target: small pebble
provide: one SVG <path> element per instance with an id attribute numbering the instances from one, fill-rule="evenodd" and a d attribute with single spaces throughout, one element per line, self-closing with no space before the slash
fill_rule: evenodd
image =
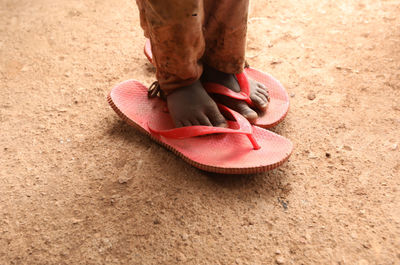
<path id="1" fill-rule="evenodd" d="M 121 184 L 126 184 L 130 179 L 130 178 L 125 176 L 122 176 L 118 177 L 118 182 Z"/>
<path id="2" fill-rule="evenodd" d="M 283 62 L 282 61 L 276 60 L 272 60 L 270 64 L 273 65 L 279 64 Z"/>
<path id="3" fill-rule="evenodd" d="M 395 145 L 394 143 L 391 147 L 392 152 L 393 151 L 397 150 L 398 146 L 397 142 Z"/>
<path id="4" fill-rule="evenodd" d="M 159 219 L 156 219 L 152 222 L 157 225 L 161 223 Z"/>
<path id="5" fill-rule="evenodd" d="M 291 96 L 289 97 L 293 97 L 291 98 L 295 97 L 295 93 L 293 93 L 289 95 Z"/>
<path id="6" fill-rule="evenodd" d="M 368 242 L 366 243 L 362 243 L 362 246 L 366 249 L 370 249 L 371 247 L 371 246 Z"/>
<path id="7" fill-rule="evenodd" d="M 348 151 L 352 151 L 352 148 L 350 146 L 346 145 L 345 146 L 344 144 L 343 149 Z"/>
<path id="8" fill-rule="evenodd" d="M 311 152 L 310 152 L 308 156 L 310 159 L 314 159 L 318 158 L 318 156 Z"/>
<path id="9" fill-rule="evenodd" d="M 83 221 L 80 219 L 73 218 L 72 221 L 73 224 L 77 224 Z"/>
<path id="10" fill-rule="evenodd" d="M 331 154 L 327 152 L 326 155 L 325 153 L 326 158 L 330 158 L 331 156 Z"/>
<path id="11" fill-rule="evenodd" d="M 310 92 L 307 96 L 307 97 L 309 100 L 313 100 L 317 97 L 316 96 L 314 92 Z"/>
<path id="12" fill-rule="evenodd" d="M 188 235 L 186 234 L 182 234 L 181 237 L 183 241 L 187 241 L 188 239 Z"/>
<path id="13" fill-rule="evenodd" d="M 280 256 L 276 258 L 276 263 L 279 264 L 285 264 L 285 259 L 281 256 Z"/>

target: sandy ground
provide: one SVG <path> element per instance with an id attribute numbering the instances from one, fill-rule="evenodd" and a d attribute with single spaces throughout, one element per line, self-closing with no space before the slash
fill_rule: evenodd
<path id="1" fill-rule="evenodd" d="M 224 176 L 202 172 L 192 167 L 122 122 L 106 103 L 106 95 L 114 84 L 130 78 L 138 79 L 149 85 L 154 79 L 154 70 L 141 52 L 144 42 L 134 1 L 79 0 L 0 0 L 0 70 L 1 86 L 0 109 L 0 264 L 359 264 L 400 264 L 400 7 L 400 0 L 363 0 L 253 1 L 250 16 L 248 54 L 251 65 L 274 75 L 285 85 L 291 97 L 291 110 L 286 120 L 274 130 L 291 139 L 296 146 L 289 163 L 269 173 L 250 176 Z"/>

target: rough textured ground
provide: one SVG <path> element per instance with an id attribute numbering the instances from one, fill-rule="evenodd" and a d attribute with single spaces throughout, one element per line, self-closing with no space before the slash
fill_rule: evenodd
<path id="1" fill-rule="evenodd" d="M 144 42 L 134 1 L 79 0 L 0 0 L 0 125 L 0 264 L 360 264 L 400 264 L 400 11 L 400 0 L 363 0 L 253 1 L 250 18 L 248 53 L 250 65 L 271 73 L 282 81 L 291 96 L 291 110 L 285 122 L 274 129 L 295 142 L 295 150 L 289 162 L 270 173 L 251 176 L 220 176 L 196 170 L 120 121 L 106 102 L 106 95 L 113 84 L 133 77 L 149 84 L 153 81 L 154 71 L 141 52 Z"/>

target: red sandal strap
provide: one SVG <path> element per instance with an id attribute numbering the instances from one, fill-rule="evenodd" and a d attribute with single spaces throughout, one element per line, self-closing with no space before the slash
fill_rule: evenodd
<path id="1" fill-rule="evenodd" d="M 246 94 L 249 98 L 250 96 L 250 85 L 247 76 L 244 71 L 242 73 L 236 74 L 236 77 L 237 79 L 242 93 Z"/>
<path id="2" fill-rule="evenodd" d="M 237 80 L 241 90 L 240 92 L 236 92 L 223 85 L 211 82 L 207 82 L 203 84 L 205 90 L 209 93 L 223 95 L 231 98 L 245 101 L 247 104 L 251 105 L 253 104 L 250 98 L 250 89 L 248 79 L 244 71 L 241 73 L 236 75 Z"/>
<path id="3" fill-rule="evenodd" d="M 249 139 L 255 150 L 257 150 L 261 148 L 256 141 L 252 135 L 253 131 L 252 126 L 248 121 L 248 120 L 238 113 L 232 110 L 225 106 L 218 104 L 218 107 L 223 111 L 225 111 L 232 115 L 236 122 L 228 121 L 229 128 L 214 127 L 208 126 L 189 126 L 171 129 L 166 130 L 157 128 L 157 124 L 151 124 L 151 122 L 148 123 L 148 126 L 151 132 L 168 138 L 177 139 L 182 139 L 205 135 L 226 133 L 233 134 L 239 134 L 246 135 Z M 233 129 L 236 125 L 238 125 L 239 129 Z"/>

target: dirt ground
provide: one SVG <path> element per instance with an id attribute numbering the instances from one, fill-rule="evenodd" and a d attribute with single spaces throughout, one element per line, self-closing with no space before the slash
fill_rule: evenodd
<path id="1" fill-rule="evenodd" d="M 0 264 L 359 264 L 400 264 L 400 0 L 363 0 L 253 1 L 250 14 L 248 45 L 248 61 L 254 67 L 273 74 L 285 85 L 291 97 L 291 109 L 285 121 L 274 130 L 295 142 L 295 152 L 285 165 L 268 173 L 249 176 L 222 176 L 197 170 L 123 123 L 107 104 L 106 95 L 115 83 L 132 78 L 151 84 L 154 79 L 154 70 L 143 55 L 144 42 L 134 1 L 79 0 L 0 0 L 0 72 L 1 84 L 0 111 Z"/>

